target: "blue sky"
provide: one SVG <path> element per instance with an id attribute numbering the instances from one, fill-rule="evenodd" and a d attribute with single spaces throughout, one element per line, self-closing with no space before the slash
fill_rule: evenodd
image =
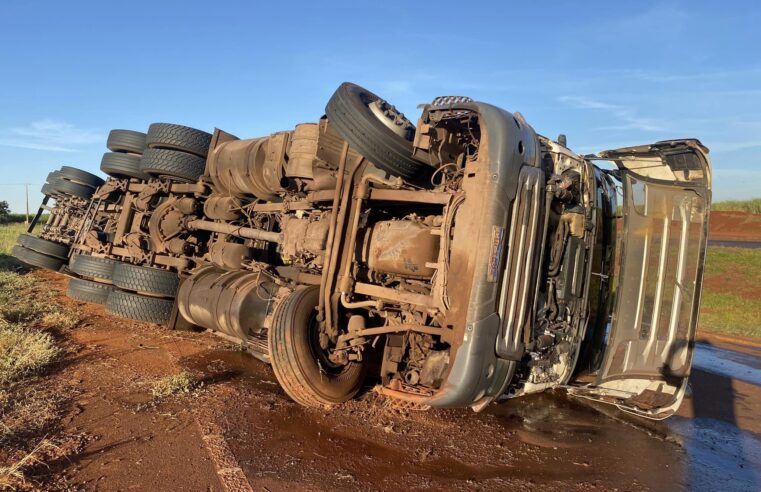
<path id="1" fill-rule="evenodd" d="M 697 137 L 712 150 L 715 199 L 761 197 L 761 20 L 760 2 L 549 2 L 446 2 L 301 2 L 151 1 L 112 2 L 5 0 L 0 8 L 0 200 L 8 200 L 14 212 L 24 210 L 23 183 L 32 183 L 32 208 L 38 206 L 39 189 L 49 171 L 66 163 L 96 172 L 110 128 L 145 129 L 155 121 L 180 123 L 210 131 L 216 126 L 242 137 L 261 136 L 306 121 L 317 121 L 334 88 L 346 79 L 367 86 L 416 119 L 416 105 L 439 95 L 465 95 L 522 113 L 537 131 L 551 137 L 566 132 L 570 148 L 582 153 L 670 138 Z"/>

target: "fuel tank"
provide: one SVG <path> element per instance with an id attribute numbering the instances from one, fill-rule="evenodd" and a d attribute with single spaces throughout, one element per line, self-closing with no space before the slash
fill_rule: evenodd
<path id="1" fill-rule="evenodd" d="M 209 266 L 202 268 L 182 282 L 177 297 L 178 308 L 182 316 L 190 323 L 245 340 L 251 335 L 259 334 L 263 329 L 263 322 L 271 306 L 277 287 L 266 274 L 241 271 L 226 272 L 215 267 Z"/>

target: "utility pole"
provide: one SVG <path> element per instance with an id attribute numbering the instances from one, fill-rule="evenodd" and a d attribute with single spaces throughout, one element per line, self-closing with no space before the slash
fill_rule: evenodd
<path id="1" fill-rule="evenodd" d="M 26 212 L 25 217 L 25 224 L 28 225 L 29 223 L 29 195 L 28 188 L 29 190 L 29 185 L 27 182 L 25 185 Z"/>

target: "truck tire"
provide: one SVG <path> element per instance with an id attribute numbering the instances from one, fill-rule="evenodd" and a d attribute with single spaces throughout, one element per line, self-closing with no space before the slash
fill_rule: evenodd
<path id="1" fill-rule="evenodd" d="M 205 158 L 207 155 L 211 141 L 212 135 L 206 132 L 192 128 L 180 125 L 163 123 L 152 123 L 149 128 L 146 139 L 147 147 L 154 149 L 163 149 L 176 150 L 190 153 Z"/>
<path id="2" fill-rule="evenodd" d="M 118 179 L 133 178 L 144 180 L 151 178 L 140 170 L 140 163 L 141 157 L 138 155 L 123 153 L 110 152 L 112 153 L 104 153 L 101 162 L 100 169 L 108 175 Z"/>
<path id="3" fill-rule="evenodd" d="M 82 254 L 74 254 L 69 264 L 69 269 L 74 273 L 83 277 L 103 282 L 103 281 L 110 282 L 112 281 L 115 266 L 119 261 Z"/>
<path id="4" fill-rule="evenodd" d="M 434 169 L 430 166 L 412 158 L 413 151 L 412 142 L 394 132 L 374 114 L 368 105 L 380 99 L 377 95 L 357 85 L 345 82 L 334 92 L 325 109 L 329 121 L 339 134 L 353 148 L 377 167 L 391 174 L 412 181 L 421 181 L 428 178 Z"/>
<path id="5" fill-rule="evenodd" d="M 116 264 L 113 274 L 113 284 L 121 289 L 148 294 L 175 298 L 179 285 L 179 277 L 177 273 L 172 271 L 120 262 Z"/>
<path id="6" fill-rule="evenodd" d="M 59 177 L 94 188 L 98 188 L 104 184 L 104 180 L 99 177 L 98 176 L 83 170 L 69 166 L 62 166 L 59 172 Z"/>
<path id="7" fill-rule="evenodd" d="M 24 247 L 46 255 L 56 257 L 67 261 L 70 248 L 68 245 L 63 244 L 40 238 L 31 234 L 23 233 L 18 237 L 18 243 Z"/>
<path id="8" fill-rule="evenodd" d="M 40 192 L 44 195 L 49 196 L 55 196 L 57 193 L 49 183 L 45 183 L 41 188 Z"/>
<path id="9" fill-rule="evenodd" d="M 329 361 L 319 346 L 317 330 L 316 309 L 320 290 L 317 285 L 295 290 L 275 308 L 272 326 L 269 331 L 268 342 L 272 367 L 281 386 L 291 399 L 302 405 L 313 407 L 327 407 L 347 401 L 353 397 L 362 386 L 365 372 L 363 364 L 354 362 L 344 365 L 336 365 Z"/>
<path id="10" fill-rule="evenodd" d="M 190 182 L 195 182 L 204 173 L 205 167 L 205 159 L 196 155 L 185 152 L 172 150 L 148 148 L 145 152 L 141 160 L 140 164 L 142 172 L 153 176 L 175 180 Z"/>
<path id="11" fill-rule="evenodd" d="M 51 187 L 59 193 L 63 195 L 80 198 L 86 200 L 91 198 L 94 192 L 92 187 L 71 181 L 70 181 L 59 176 L 57 179 L 50 183 Z"/>
<path id="12" fill-rule="evenodd" d="M 49 183 L 45 183 L 42 187 L 40 192 L 44 195 L 56 198 L 60 196 L 60 193 Z"/>
<path id="13" fill-rule="evenodd" d="M 40 253 L 24 247 L 25 246 L 15 245 L 12 250 L 12 255 L 27 265 L 55 271 L 59 271 L 65 262 L 59 258 L 57 258 Z"/>
<path id="14" fill-rule="evenodd" d="M 129 130 L 115 129 L 110 131 L 107 141 L 106 147 L 113 152 L 122 153 L 127 153 L 141 155 L 146 147 L 146 133 Z"/>
<path id="15" fill-rule="evenodd" d="M 160 298 L 145 296 L 114 289 L 109 295 L 106 301 L 106 311 L 110 314 L 129 319 L 151 323 L 162 324 L 166 324 L 170 319 L 173 307 L 174 301 Z"/>
<path id="16" fill-rule="evenodd" d="M 59 178 L 61 174 L 61 170 L 54 170 L 56 171 L 52 171 L 47 175 L 46 182 L 48 183 L 52 183 Z"/>
<path id="17" fill-rule="evenodd" d="M 107 299 L 113 288 L 111 285 L 75 278 L 70 278 L 67 289 L 67 296 L 75 300 L 88 303 L 99 304 L 105 304 Z"/>

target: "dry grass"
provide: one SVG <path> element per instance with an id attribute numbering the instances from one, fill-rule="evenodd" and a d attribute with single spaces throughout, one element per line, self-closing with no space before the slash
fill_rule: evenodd
<path id="1" fill-rule="evenodd" d="M 151 390 L 154 397 L 163 397 L 178 393 L 188 393 L 199 387 L 201 383 L 200 379 L 195 375 L 185 370 L 180 373 L 162 378 L 156 381 L 153 385 Z"/>
<path id="2" fill-rule="evenodd" d="M 48 329 L 70 329 L 80 321 L 79 312 L 56 303 L 56 292 L 36 277 L 29 275 L 22 275 L 12 272 L 0 271 L 0 318 L 10 323 L 23 324 Z"/>
<path id="3" fill-rule="evenodd" d="M 21 275 L 13 271 L 18 264 L 9 254 L 18 234 L 24 230 L 23 223 L 0 227 L 0 459 L 7 462 L 0 462 L 0 489 L 36 488 L 25 475 L 51 456 L 53 445 L 44 435 L 55 430 L 65 398 L 60 388 L 53 387 L 44 379 L 46 369 L 60 359 L 65 352 L 60 344 L 61 334 L 75 326 L 80 320 L 80 313 L 57 303 L 57 291 L 36 275 Z"/>
<path id="4" fill-rule="evenodd" d="M 56 389 L 40 384 L 27 385 L 25 381 L 11 386 L 6 390 L 0 390 L 0 445 L 13 446 L 40 435 L 48 431 L 58 419 L 63 397 Z"/>
<path id="5" fill-rule="evenodd" d="M 41 455 L 51 448 L 56 448 L 48 439 L 42 439 L 39 443 L 21 458 L 8 466 L 0 467 L 0 489 L 7 490 L 15 490 L 19 487 L 27 485 L 27 481 L 24 472 L 27 467 L 42 463 Z"/>
<path id="6" fill-rule="evenodd" d="M 60 349 L 56 344 L 52 336 L 48 333 L 31 329 L 20 325 L 7 323 L 6 321 L 0 321 L 0 385 L 5 385 L 31 375 L 36 374 L 53 362 L 60 355 Z"/>

